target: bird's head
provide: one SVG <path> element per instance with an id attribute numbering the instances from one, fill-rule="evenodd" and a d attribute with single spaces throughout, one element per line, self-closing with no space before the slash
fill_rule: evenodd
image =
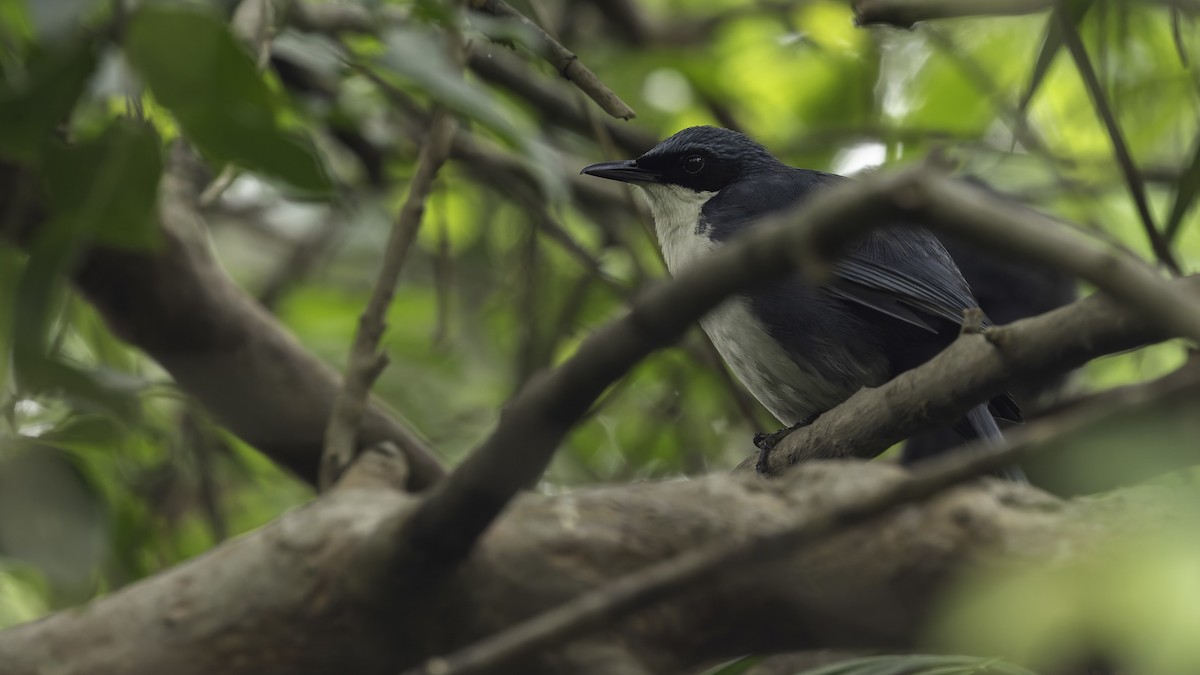
<path id="1" fill-rule="evenodd" d="M 699 126 L 685 129 L 670 137 L 636 159 L 598 163 L 584 168 L 580 173 L 634 184 L 647 190 L 648 196 L 657 190 L 653 186 L 666 186 L 698 193 L 715 193 L 730 183 L 763 166 L 776 162 L 765 148 L 741 133 L 717 127 Z"/>
<path id="2" fill-rule="evenodd" d="M 732 183 L 751 177 L 758 171 L 779 166 L 779 162 L 766 149 L 743 134 L 722 128 L 701 126 L 683 129 L 636 159 L 595 164 L 584 168 L 580 173 L 630 183 L 641 188 L 653 214 L 660 241 L 671 265 L 673 247 L 681 238 L 704 231 L 702 209 L 707 202 Z"/>

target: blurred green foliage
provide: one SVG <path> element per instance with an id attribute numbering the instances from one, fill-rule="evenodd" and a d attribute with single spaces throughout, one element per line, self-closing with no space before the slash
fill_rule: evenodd
<path id="1" fill-rule="evenodd" d="M 389 314 L 386 347 L 392 363 L 375 388 L 453 463 L 484 437 L 505 401 L 535 370 L 560 362 L 593 327 L 621 311 L 628 293 L 664 273 L 645 223 L 618 210 L 588 209 L 568 197 L 568 183 L 582 165 L 623 154 L 588 136 L 565 131 L 520 98 L 469 73 L 460 81 L 439 53 L 446 17 L 421 9 L 403 30 L 335 38 L 284 31 L 278 41 L 318 76 L 301 84 L 276 64 L 264 71 L 227 28 L 228 4 L 158 2 L 116 17 L 110 3 L 1 0 L 0 5 L 0 157 L 37 167 L 48 185 L 54 223 L 23 253 L 0 241 L 0 479 L 38 489 L 10 490 L 0 499 L 0 626 L 28 619 L 154 573 L 269 520 L 310 497 L 310 491 L 208 419 L 153 363 L 115 338 L 87 304 L 66 290 L 62 275 L 89 241 L 153 247 L 150 209 L 170 142 L 184 137 L 210 162 L 204 188 L 229 164 L 239 178 L 205 209 L 212 242 L 228 272 L 250 291 L 282 289 L 272 308 L 308 349 L 340 368 L 416 158 L 408 108 L 438 103 L 459 112 L 482 147 L 531 172 L 554 222 L 614 284 L 602 282 L 542 226 L 515 189 L 479 176 L 489 168 L 470 161 L 446 166 Z M 546 12 L 563 41 L 640 114 L 634 125 L 660 138 L 690 124 L 735 123 L 793 164 L 847 173 L 918 160 L 935 151 L 1025 201 L 1093 229 L 1146 257 L 1150 249 L 1103 127 L 1068 55 L 1057 46 L 1046 15 L 945 21 L 908 31 L 856 27 L 845 3 L 640 0 L 641 7 L 663 27 L 701 17 L 726 17 L 687 44 L 636 41 L 602 21 L 592 4 L 547 0 L 518 7 Z M 695 333 L 680 347 L 654 355 L 610 391 L 568 441 L 546 477 L 544 488 L 721 471 L 746 456 L 752 431 L 774 425 L 757 404 L 745 411 Z M 1178 18 L 1157 4 L 1097 0 L 1078 24 L 1147 186 L 1156 221 L 1178 221 L 1177 253 L 1188 270 L 1200 263 L 1200 210 L 1187 208 L 1200 188 L 1200 33 L 1194 16 Z M 1131 607 L 1116 595 L 1081 604 L 1094 585 L 1126 577 L 1151 579 L 1137 613 L 1158 602 L 1190 628 L 1195 618 L 1174 599 L 1193 596 L 1183 573 L 1196 552 L 1172 549 L 1161 556 L 1125 556 L 1080 576 L 1053 570 L 997 587 L 958 611 L 1007 621 L 1032 604 L 1058 609 L 982 644 L 953 634 L 953 645 L 1054 663 L 1043 647 L 1085 614 L 1156 668 L 1195 663 L 1200 651 L 1183 639 L 1158 643 L 1130 621 L 1103 623 Z M 1170 371 L 1185 359 L 1182 345 L 1170 343 L 1091 363 L 1076 380 L 1081 392 L 1139 381 Z M 601 115 L 541 60 L 522 52 L 536 84 L 563 92 L 597 120 Z M 348 129 L 383 151 L 379 179 L 339 136 Z M 480 19 L 477 29 L 525 45 L 529 35 Z M 307 245 L 317 252 L 303 265 L 295 255 Z"/>
<path id="2" fill-rule="evenodd" d="M 1081 655 L 1101 655 L 1118 672 L 1158 675 L 1193 673 L 1200 669 L 1200 654 L 1194 638 L 1200 626 L 1200 612 L 1194 600 L 1200 592 L 1200 549 L 1193 535 L 1197 504 L 1181 504 L 1180 520 L 1144 537 L 1108 543 L 1083 562 L 996 571 L 966 579 L 934 629 L 933 642 L 940 647 L 972 653 L 1000 653 L 1043 672 L 1060 672 L 1081 665 Z"/>

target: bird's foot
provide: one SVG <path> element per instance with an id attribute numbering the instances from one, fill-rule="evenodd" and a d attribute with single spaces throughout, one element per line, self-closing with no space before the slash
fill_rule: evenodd
<path id="1" fill-rule="evenodd" d="M 757 475 L 763 477 L 770 477 L 769 457 L 771 452 L 782 439 L 797 429 L 810 425 L 818 418 L 820 413 L 815 413 L 790 426 L 769 434 L 760 432 L 755 434 L 753 441 L 754 445 L 759 448 L 759 455 L 755 466 Z"/>

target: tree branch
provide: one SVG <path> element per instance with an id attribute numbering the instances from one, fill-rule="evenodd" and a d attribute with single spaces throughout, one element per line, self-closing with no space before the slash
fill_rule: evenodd
<path id="1" fill-rule="evenodd" d="M 1057 22 L 1065 44 L 1111 141 L 1117 161 L 1152 249 L 1160 262 L 1176 275 L 1181 274 L 1181 269 L 1169 244 L 1163 234 L 1156 226 L 1151 212 L 1142 177 L 1128 147 L 1113 110 L 1088 56 L 1077 27 L 1069 13 L 1057 7 L 1050 20 Z"/>
<path id="2" fill-rule="evenodd" d="M 572 98 L 528 67 L 508 49 L 494 44 L 469 44 L 467 48 L 467 67 L 478 76 L 515 94 L 534 107 L 547 121 L 582 134 L 590 134 L 591 128 L 587 113 Z M 327 34 L 356 33 L 375 35 L 386 25 L 403 23 L 409 20 L 407 12 L 399 11 L 392 6 L 385 6 L 372 10 L 360 5 L 315 3 L 296 1 L 288 18 L 296 29 Z M 643 130 L 606 119 L 602 121 L 605 130 L 622 149 L 630 154 L 639 155 L 654 145 L 658 140 Z"/>
<path id="3" fill-rule="evenodd" d="M 438 171 L 448 156 L 450 143 L 456 124 L 447 111 L 440 110 L 434 114 L 426 139 L 421 149 L 408 194 L 389 236 L 380 271 L 356 331 L 343 387 L 335 400 L 334 408 L 325 436 L 325 445 L 318 484 L 324 489 L 331 485 L 354 458 L 356 433 L 361 421 L 371 386 L 386 364 L 386 357 L 377 351 L 386 325 L 384 317 L 394 295 L 404 261 L 415 238 L 423 216 L 426 199 L 430 193 Z"/>
<path id="4" fill-rule="evenodd" d="M 80 608 L 0 632 L 0 662 L 6 675 L 31 675 L 52 669 L 61 675 L 225 674 L 231 675 L 338 672 L 372 675 L 392 674 L 482 638 L 638 570 L 715 541 L 744 542 L 825 512 L 830 504 L 860 502 L 905 483 L 905 472 L 886 464 L 816 463 L 795 471 L 788 480 L 769 482 L 727 476 L 594 489 L 556 497 L 522 494 L 449 584 L 413 576 L 402 595 L 380 595 L 384 580 L 363 571 L 362 552 L 389 522 L 412 510 L 415 500 L 393 490 L 338 487 L 312 504 L 194 560 Z M 583 644 L 619 645 L 648 672 L 677 673 L 738 654 L 827 648 L 900 649 L 914 646 L 949 583 L 976 569 L 1013 563 L 1060 564 L 1089 559 L 1099 539 L 1163 528 L 1178 515 L 1178 494 L 1163 485 L 1121 491 L 1110 498 L 1059 502 L 1027 487 L 980 480 L 770 563 L 724 569 L 709 582 L 627 619 L 613 621 L 601 635 L 539 653 L 516 671 L 533 675 L 574 671 Z M 388 568 L 381 573 L 402 578 L 411 570 Z M 357 589 L 376 596 L 368 604 Z"/>
<path id="5" fill-rule="evenodd" d="M 542 41 L 544 52 L 540 55 L 567 79 L 573 83 L 607 113 L 613 117 L 628 120 L 636 116 L 635 112 L 624 102 L 570 51 L 534 22 L 526 17 L 502 0 L 470 0 L 471 6 L 499 17 L 515 21 L 533 31 Z"/>
<path id="6" fill-rule="evenodd" d="M 304 348 L 286 329 L 225 274 L 199 235 L 198 215 L 182 206 L 192 200 L 163 197 L 161 245 L 151 252 L 96 247 L 88 251 L 74 277 L 77 290 L 98 309 L 111 331 L 150 356 L 168 372 L 182 390 L 194 397 L 227 429 L 303 479 L 315 484 L 325 424 L 340 383 L 336 373 Z M 425 488 L 443 475 L 441 464 L 422 439 L 375 402 L 364 416 L 358 439 L 363 446 L 392 441 L 402 450 L 410 467 L 410 489 Z M 47 216 L 36 194 L 22 190 L 24 171 L 0 163 L 0 212 L 9 212 L 8 206 L 25 199 L 34 200 L 31 209 L 22 210 L 21 232 L 10 233 L 19 239 L 39 228 Z M 171 186 L 171 173 L 163 189 L 181 189 Z"/>

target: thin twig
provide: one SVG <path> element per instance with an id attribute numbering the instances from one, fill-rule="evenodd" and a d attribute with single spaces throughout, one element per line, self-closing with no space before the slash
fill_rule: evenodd
<path id="1" fill-rule="evenodd" d="M 470 0 L 471 7 L 500 17 L 515 21 L 529 29 L 539 36 L 543 44 L 544 53 L 540 55 L 612 117 L 629 120 L 635 117 L 635 112 L 581 62 L 577 56 L 552 37 L 538 25 L 502 0 Z"/>
<path id="2" fill-rule="evenodd" d="M 1087 408 L 1051 418 L 1012 434 L 1005 445 L 976 444 L 962 452 L 931 460 L 924 469 L 887 486 L 872 495 L 833 505 L 771 531 L 761 532 L 739 542 L 720 541 L 632 573 L 443 658 L 435 658 L 403 675 L 470 675 L 508 670 L 540 650 L 555 648 L 591 630 L 609 626 L 637 610 L 671 598 L 721 574 L 748 564 L 760 564 L 776 560 L 803 546 L 810 546 L 894 512 L 897 508 L 918 504 L 943 493 L 949 488 L 1011 464 L 1030 454 L 1054 445 L 1054 441 L 1128 410 L 1128 398 L 1117 404 Z M 1168 389 L 1151 386 L 1134 393 L 1134 404 L 1147 408 L 1163 399 L 1197 387 L 1195 380 L 1191 378 Z"/>
<path id="3" fill-rule="evenodd" d="M 355 457 L 355 438 L 371 386 L 386 364 L 386 357 L 376 350 L 386 326 L 384 316 L 393 296 L 405 258 L 421 223 L 425 202 L 431 190 L 438 171 L 448 156 L 450 141 L 457 125 L 447 111 L 439 110 L 434 115 L 426 140 L 422 146 L 407 197 L 394 224 L 385 249 L 383 263 L 366 308 L 360 318 L 347 368 L 344 385 L 336 400 L 327 430 L 321 464 L 319 485 L 323 490 L 330 486 Z"/>
<path id="4" fill-rule="evenodd" d="M 1106 95 L 1094 69 L 1075 25 L 1066 12 L 1055 11 L 1054 17 L 1059 23 L 1064 41 L 1083 81 L 1090 94 L 1097 112 L 1106 128 L 1144 229 L 1157 259 L 1175 275 L 1181 274 L 1181 269 L 1170 246 L 1155 224 L 1145 191 L 1145 187 Z"/>

